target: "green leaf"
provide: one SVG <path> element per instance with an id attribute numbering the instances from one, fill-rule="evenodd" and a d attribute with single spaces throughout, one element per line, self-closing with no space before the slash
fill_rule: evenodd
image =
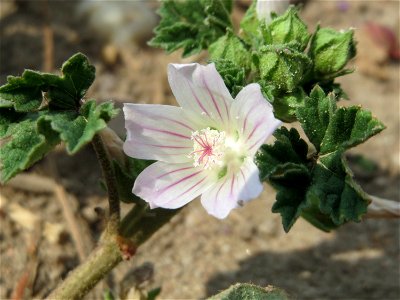
<path id="1" fill-rule="evenodd" d="M 220 59 L 214 61 L 217 70 L 223 79 L 225 84 L 230 92 L 233 98 L 237 97 L 236 96 L 245 85 L 246 84 L 245 77 L 245 69 L 231 61 L 226 59 Z"/>
<path id="2" fill-rule="evenodd" d="M 307 136 L 316 149 L 316 153 L 308 157 L 308 148 L 295 129 L 288 130 L 284 128 L 278 129 L 274 135 L 276 139 L 274 145 L 263 145 L 254 159 L 260 170 L 260 179 L 269 181 L 277 190 L 276 201 L 273 206 L 273 211 L 281 214 L 285 231 L 289 230 L 299 216 L 302 216 L 312 224 L 323 230 L 329 231 L 348 221 L 358 222 L 366 211 L 369 203 L 368 197 L 354 181 L 352 173 L 344 158 L 344 151 L 363 142 L 384 129 L 383 124 L 366 111 L 358 107 L 336 107 L 336 99 L 332 94 L 326 95 L 320 87 L 316 86 L 305 100 L 304 106 L 297 109 L 297 116 Z"/>
<path id="3" fill-rule="evenodd" d="M 255 300 L 260 299 L 267 300 L 288 300 L 289 298 L 286 292 L 278 288 L 271 286 L 264 288 L 252 284 L 244 283 L 238 283 L 234 285 L 223 291 L 218 294 L 207 299 L 212 300 Z"/>
<path id="4" fill-rule="evenodd" d="M 148 291 L 147 295 L 147 299 L 145 300 L 156 300 L 157 296 L 161 293 L 161 287 L 158 287 L 153 289 L 149 291 Z"/>
<path id="5" fill-rule="evenodd" d="M 45 85 L 41 73 L 36 72 L 29 70 L 25 70 L 21 77 L 9 76 L 7 78 L 7 84 L 0 87 L 0 99 L 3 104 L 9 106 L 10 101 L 12 103 L 16 111 L 21 112 L 26 112 L 33 111 L 37 110 L 40 106 L 43 100 L 42 93 Z"/>
<path id="6" fill-rule="evenodd" d="M 260 176 L 261 180 L 267 180 L 275 170 L 278 167 L 289 162 L 296 164 L 307 164 L 308 162 L 307 158 L 308 148 L 307 144 L 300 136 L 296 129 L 293 128 L 289 130 L 285 127 L 281 127 L 274 132 L 274 137 L 277 139 L 273 145 L 263 145 L 257 153 L 255 159 L 255 161 L 260 171 Z"/>
<path id="7" fill-rule="evenodd" d="M 269 181 L 277 190 L 276 201 L 272 208 L 272 212 L 281 214 L 282 222 L 285 232 L 288 232 L 298 218 L 302 213 L 303 209 L 307 208 L 308 204 L 305 196 L 309 185 L 311 181 L 311 174 L 305 165 L 290 163 L 286 163 L 278 166 L 269 177 Z"/>
<path id="8" fill-rule="evenodd" d="M 185 1 L 167 0 L 162 2 L 161 6 L 158 12 L 161 17 L 161 21 L 154 31 L 156 35 L 148 44 L 154 47 L 159 47 L 170 53 L 178 49 L 183 48 L 183 57 L 188 56 L 199 52 L 203 49 L 207 49 L 209 45 L 225 34 L 227 28 L 232 28 L 230 17 L 230 12 L 232 8 L 232 1 L 224 0 L 211 0 Z"/>
<path id="9" fill-rule="evenodd" d="M 294 92 L 286 94 L 279 95 L 274 97 L 272 104 L 274 108 L 274 113 L 275 117 L 287 123 L 293 122 L 297 120 L 296 112 L 298 107 L 304 107 L 304 102 L 307 96 L 302 88 L 297 88 Z"/>
<path id="10" fill-rule="evenodd" d="M 113 108 L 113 103 L 107 102 L 97 105 L 94 100 L 90 100 L 83 105 L 80 110 L 80 113 L 66 111 L 62 113 L 55 112 L 53 113 L 50 112 L 43 117 L 39 122 L 49 122 L 52 129 L 58 133 L 59 133 L 61 140 L 65 142 L 68 153 L 73 154 L 77 152 L 85 145 L 90 142 L 96 133 L 106 127 L 106 123 L 112 118 L 117 115 L 119 110 Z"/>
<path id="11" fill-rule="evenodd" d="M 75 108 L 79 107 L 79 102 L 85 95 L 95 78 L 95 67 L 90 64 L 86 56 L 80 53 L 77 53 L 67 60 L 62 66 L 61 71 L 63 75 L 59 77 L 52 75 L 46 75 L 48 88 L 47 92 L 47 96 L 49 100 L 49 104 L 54 107 L 62 109 Z"/>
<path id="12" fill-rule="evenodd" d="M 60 141 L 59 137 L 47 126 L 37 127 L 37 121 L 42 116 L 38 113 L 24 114 L 18 114 L 11 109 L 7 112 L 2 109 L 0 116 L 0 182 L 4 183 L 23 170 L 27 169 L 40 159 Z"/>
<path id="13" fill-rule="evenodd" d="M 325 154 L 337 151 L 342 151 L 355 146 L 365 141 L 374 135 L 382 131 L 385 127 L 379 120 L 373 117 L 370 112 L 362 109 L 358 106 L 344 107 L 337 109 L 334 95 L 330 94 L 326 96 L 322 89 L 316 85 L 309 97 L 306 99 L 304 107 L 298 108 L 297 113 L 298 118 L 306 134 L 317 150 L 321 154 Z"/>
<path id="14" fill-rule="evenodd" d="M 118 113 L 111 103 L 103 103 L 98 105 L 92 100 L 85 103 L 81 106 L 85 93 L 94 80 L 95 70 L 83 54 L 78 53 L 65 62 L 62 67 L 63 76 L 60 76 L 28 70 L 20 77 L 8 77 L 8 83 L 0 87 L 0 182 L 4 183 L 21 171 L 27 169 L 49 152 L 60 142 L 64 140 L 68 152 L 73 155 L 86 144 L 90 142 L 97 132 L 106 127 L 106 123 Z"/>
<path id="15" fill-rule="evenodd" d="M 209 50 L 211 60 L 215 61 L 221 59 L 228 60 L 239 66 L 243 67 L 246 71 L 250 69 L 251 62 L 250 58 L 250 54 L 241 40 L 230 31 L 227 34 L 219 38 L 217 41 L 210 45 Z"/>
<path id="16" fill-rule="evenodd" d="M 307 198 L 311 198 L 310 201 L 319 205 L 320 211 L 324 214 L 329 215 L 334 224 L 339 225 L 349 221 L 359 222 L 362 215 L 366 213 L 369 202 L 368 197 L 354 181 L 352 178 L 352 174 L 344 160 L 342 152 L 335 152 L 335 153 L 323 156 L 319 160 L 313 170 L 313 182 L 307 193 Z"/>
<path id="17" fill-rule="evenodd" d="M 95 78 L 95 69 L 83 54 L 79 53 L 73 56 L 67 61 L 63 65 L 61 70 L 64 75 L 60 76 L 28 70 L 25 70 L 21 77 L 8 76 L 6 84 L 0 87 L 0 102 L 2 107 L 7 106 L 9 107 L 11 102 L 17 112 L 30 112 L 37 111 L 42 106 L 49 106 L 53 109 L 77 109 L 79 106 L 79 102 L 83 97 Z"/>

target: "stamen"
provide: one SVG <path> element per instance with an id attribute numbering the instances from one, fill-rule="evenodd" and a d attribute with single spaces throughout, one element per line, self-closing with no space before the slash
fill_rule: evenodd
<path id="1" fill-rule="evenodd" d="M 222 166 L 223 162 L 223 158 L 225 150 L 225 142 L 226 136 L 225 132 L 207 128 L 199 131 L 193 132 L 191 138 L 194 142 L 193 147 L 193 151 L 189 155 L 189 157 L 192 157 L 194 161 L 194 166 L 201 166 L 205 169 L 210 169 L 216 166 Z"/>

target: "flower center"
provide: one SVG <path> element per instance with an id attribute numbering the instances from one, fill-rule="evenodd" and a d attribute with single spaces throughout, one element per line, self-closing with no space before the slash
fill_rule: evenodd
<path id="1" fill-rule="evenodd" d="M 224 131 L 220 131 L 208 128 L 193 132 L 191 138 L 193 141 L 193 151 L 188 155 L 194 159 L 194 167 L 201 166 L 205 169 L 210 169 L 216 166 L 220 167 L 224 165 L 224 161 L 226 134 Z"/>

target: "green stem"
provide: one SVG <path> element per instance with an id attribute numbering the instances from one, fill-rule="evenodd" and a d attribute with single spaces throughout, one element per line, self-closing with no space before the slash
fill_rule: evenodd
<path id="1" fill-rule="evenodd" d="M 119 263 L 123 260 L 121 252 L 118 245 L 116 234 L 111 234 L 106 231 L 101 243 L 89 256 L 87 260 L 83 263 L 75 270 L 49 295 L 47 299 L 81 299 L 106 275 Z M 172 217 L 180 211 L 180 209 L 174 210 L 161 209 L 161 208 L 150 210 L 148 206 L 137 206 L 131 210 L 121 222 L 123 226 L 127 225 L 127 229 L 121 227 L 124 237 L 127 238 L 137 247 L 141 245 L 153 235 L 156 231 L 169 222 Z"/>
<path id="2" fill-rule="evenodd" d="M 81 299 L 105 276 L 122 260 L 120 249 L 115 241 L 108 241 L 101 244 L 91 253 L 86 261 L 69 274 L 65 281 L 64 281 L 49 295 L 47 299 Z"/>
<path id="3" fill-rule="evenodd" d="M 113 232 L 118 232 L 120 217 L 120 206 L 119 197 L 116 178 L 109 156 L 107 149 L 104 144 L 102 138 L 97 134 L 93 137 L 92 143 L 93 147 L 97 155 L 100 165 L 102 169 L 103 176 L 106 184 L 108 193 L 109 211 L 109 219 L 107 229 Z"/>

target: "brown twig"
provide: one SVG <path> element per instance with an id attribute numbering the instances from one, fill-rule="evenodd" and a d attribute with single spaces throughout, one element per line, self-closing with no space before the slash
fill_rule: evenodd
<path id="1" fill-rule="evenodd" d="M 365 216 L 365 218 L 370 218 L 377 219 L 382 218 L 387 219 L 396 218 L 400 218 L 400 202 L 395 201 L 381 198 L 375 196 L 369 195 L 370 199 L 371 199 L 371 203 L 368 207 L 368 210 Z"/>
<path id="2" fill-rule="evenodd" d="M 20 300 L 24 299 L 25 294 L 28 289 L 32 291 L 35 280 L 37 273 L 37 268 L 39 264 L 37 253 L 38 253 L 39 245 L 41 241 L 42 229 L 42 223 L 39 221 L 37 221 L 37 226 L 35 226 L 35 230 L 32 234 L 27 251 L 27 256 L 28 262 L 26 266 L 25 270 L 18 281 L 14 289 L 12 294 L 11 299 L 16 300 Z"/>
<path id="3" fill-rule="evenodd" d="M 50 72 L 53 70 L 54 66 L 54 35 L 53 30 L 51 26 L 51 23 L 49 9 L 49 2 L 50 1 L 46 0 L 42 2 L 43 8 L 43 34 L 44 56 L 44 63 L 43 68 L 45 72 Z"/>

